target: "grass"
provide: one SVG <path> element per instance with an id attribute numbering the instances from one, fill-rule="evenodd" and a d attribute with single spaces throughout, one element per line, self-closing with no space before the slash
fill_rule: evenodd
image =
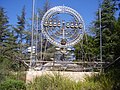
<path id="1" fill-rule="evenodd" d="M 59 73 L 55 73 L 54 75 L 45 75 L 38 77 L 35 78 L 33 82 L 29 83 L 27 86 L 27 90 L 104 90 L 104 89 L 103 89 L 98 85 L 101 83 L 97 82 L 94 82 L 94 79 L 89 79 L 91 78 L 87 76 L 85 81 L 83 82 L 80 81 L 78 82 L 73 81 L 66 77 L 61 76 Z M 108 90 L 106 88 L 105 90 Z"/>
<path id="2" fill-rule="evenodd" d="M 0 90 L 120 90 L 120 83 L 119 76 L 120 74 L 118 73 L 115 74 L 115 72 L 103 73 L 99 74 L 95 74 L 91 76 L 86 76 L 84 79 L 84 81 L 80 81 L 76 82 L 67 77 L 61 76 L 58 71 L 58 73 L 56 72 L 57 73 L 43 75 L 39 77 L 37 77 L 31 82 L 27 84 L 24 83 L 24 78 L 20 77 L 20 75 L 24 76 L 25 73 L 19 73 L 18 72 L 17 77 L 12 76 L 12 77 L 7 78 L 5 81 L 0 84 Z M 21 78 L 22 82 L 18 80 L 20 80 Z"/>
<path id="3" fill-rule="evenodd" d="M 30 82 L 27 88 L 27 90 L 76 90 L 74 89 L 77 84 L 73 81 L 65 77 L 62 77 L 62 76 L 58 74 L 53 74 L 55 75 L 44 75 L 40 77 L 35 78 L 35 79 L 31 84 Z"/>
<path id="4" fill-rule="evenodd" d="M 35 78 L 33 82 L 29 83 L 27 86 L 27 90 L 120 90 L 120 82 L 119 77 L 120 75 L 117 71 L 116 75 L 115 72 L 107 72 L 109 73 L 105 73 L 95 74 L 91 76 L 86 76 L 84 81 L 79 81 L 77 82 L 73 81 L 69 78 L 61 76 L 59 73 L 55 73 L 52 75 L 45 75 Z"/>

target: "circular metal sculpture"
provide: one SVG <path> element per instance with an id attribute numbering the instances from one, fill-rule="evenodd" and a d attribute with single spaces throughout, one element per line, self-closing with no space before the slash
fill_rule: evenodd
<path id="1" fill-rule="evenodd" d="M 72 46 L 79 42 L 83 37 L 85 26 L 84 27 L 84 22 L 82 18 L 79 13 L 74 10 L 71 8 L 64 6 L 58 6 L 54 7 L 47 11 L 43 17 L 41 23 L 41 28 L 43 33 L 50 42 L 56 46 L 60 47 L 61 48 L 66 48 L 64 47 Z M 66 21 L 65 20 L 61 20 L 59 16 L 59 14 L 66 14 L 70 16 L 71 18 L 71 20 L 69 21 L 67 21 L 68 17 L 62 16 L 65 17 Z"/>

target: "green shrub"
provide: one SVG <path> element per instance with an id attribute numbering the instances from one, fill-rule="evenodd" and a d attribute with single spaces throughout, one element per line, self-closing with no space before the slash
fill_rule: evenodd
<path id="1" fill-rule="evenodd" d="M 103 73 L 100 77 L 99 82 L 100 87 L 104 90 L 114 90 L 112 89 L 113 87 L 113 80 L 112 82 L 111 77 L 107 76 L 104 74 Z"/>
<path id="2" fill-rule="evenodd" d="M 1 83 L 0 86 L 0 90 L 26 90 L 26 88 L 25 83 L 19 80 L 7 79 L 7 80 Z"/>
<path id="3" fill-rule="evenodd" d="M 0 83 L 5 80 L 5 76 L 0 70 Z"/>
<path id="4" fill-rule="evenodd" d="M 114 80 L 112 79 L 114 75 L 112 73 L 108 72 L 108 73 L 101 73 L 96 75 L 92 75 L 90 78 L 89 76 L 86 77 L 85 80 L 87 80 L 85 81 L 85 84 L 83 84 L 89 86 L 89 85 L 87 85 L 87 83 L 86 82 L 89 82 L 88 84 L 90 84 L 91 83 L 91 85 L 90 85 L 92 87 L 92 85 L 100 89 L 99 90 L 113 90 L 113 87 L 114 87 Z M 92 90 L 96 90 L 96 89 L 92 89 Z M 92 84 L 92 83 L 94 83 Z"/>

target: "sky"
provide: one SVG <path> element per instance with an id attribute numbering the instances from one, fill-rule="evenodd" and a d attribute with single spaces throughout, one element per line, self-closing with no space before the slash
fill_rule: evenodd
<path id="1" fill-rule="evenodd" d="M 67 6 L 74 9 L 75 10 L 81 15 L 85 23 L 85 25 L 87 28 L 94 19 L 95 21 L 95 12 L 97 11 L 99 3 L 99 0 L 49 0 L 49 1 L 51 5 L 51 7 L 58 6 Z M 7 15 L 9 19 L 9 23 L 13 25 L 15 25 L 17 22 L 17 15 L 21 15 L 21 12 L 24 5 L 26 8 L 26 19 L 27 19 L 31 18 L 32 14 L 32 0 L 0 0 L 0 6 L 4 8 L 7 13 Z M 42 8 L 46 0 L 35 0 L 35 10 L 36 12 L 38 8 Z"/>

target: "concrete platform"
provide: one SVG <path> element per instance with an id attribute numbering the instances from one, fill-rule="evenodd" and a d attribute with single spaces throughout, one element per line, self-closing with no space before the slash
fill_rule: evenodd
<path id="1" fill-rule="evenodd" d="M 32 81 L 33 81 L 34 78 L 42 75 L 47 75 L 45 74 L 50 75 L 55 75 L 53 74 L 57 73 L 65 77 L 67 77 L 71 79 L 72 80 L 76 81 L 76 82 L 80 81 L 84 81 L 84 77 L 89 76 L 100 73 L 98 72 L 75 72 L 61 71 L 37 71 L 29 70 L 31 71 L 27 71 L 26 76 L 26 83 L 28 83 Z"/>

